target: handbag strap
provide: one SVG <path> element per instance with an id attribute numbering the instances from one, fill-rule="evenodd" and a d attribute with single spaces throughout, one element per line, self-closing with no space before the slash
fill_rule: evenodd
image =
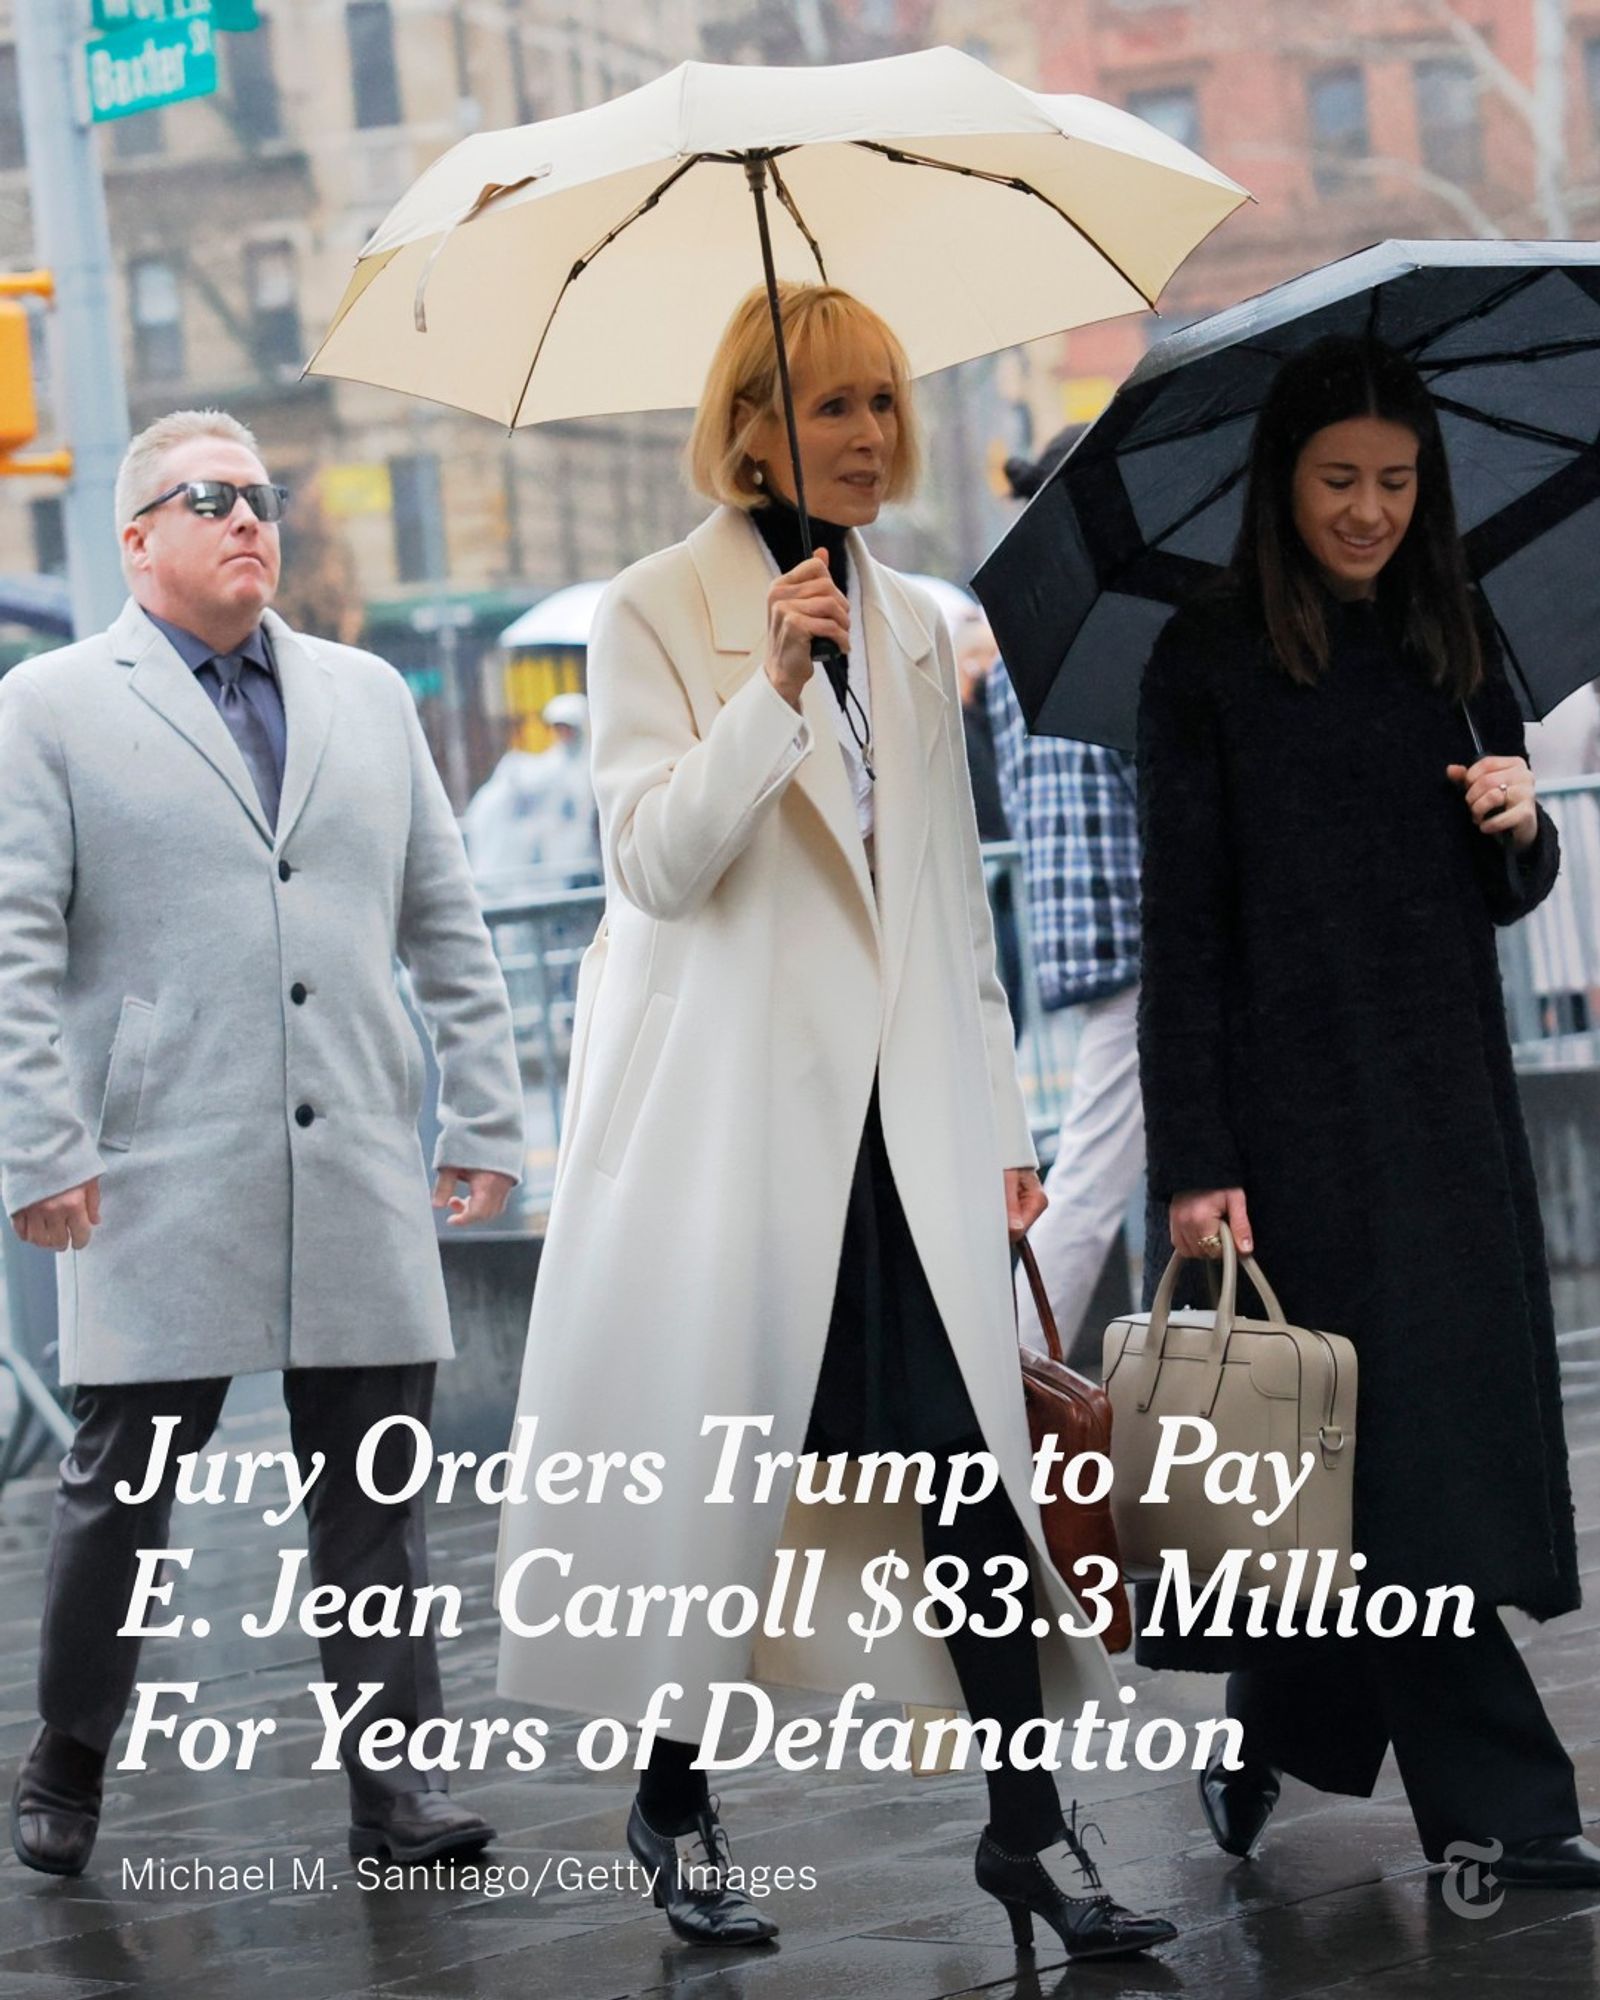
<path id="1" fill-rule="evenodd" d="M 1018 1243 L 1018 1254 L 1029 1284 L 1051 1360 L 1059 1364 L 1063 1362 L 1063 1351 L 1056 1322 L 1036 1258 L 1027 1240 L 1024 1236 Z"/>
<path id="2" fill-rule="evenodd" d="M 1160 1282 L 1149 1316 L 1141 1382 L 1135 1392 L 1137 1407 L 1142 1413 L 1150 1409 L 1165 1361 L 1170 1315 L 1178 1277 L 1186 1259 L 1175 1251 Z M 1217 1230 L 1222 1240 L 1223 1269 L 1214 1309 L 1210 1360 L 1218 1382 L 1234 1328 L 1239 1259 L 1232 1232 L 1226 1220 L 1218 1219 Z M 1277 1320 L 1284 1321 L 1283 1308 L 1252 1255 L 1242 1261 L 1264 1307 Z"/>

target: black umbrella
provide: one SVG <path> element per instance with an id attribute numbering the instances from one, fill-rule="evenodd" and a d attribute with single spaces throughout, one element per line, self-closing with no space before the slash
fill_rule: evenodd
<path id="1" fill-rule="evenodd" d="M 1393 241 L 1312 272 L 1180 331 L 1153 347 L 978 572 L 975 583 L 1032 729 L 1131 750 L 1143 664 L 1172 610 L 1227 563 L 1237 533 L 1254 420 L 1281 362 L 1327 334 L 1375 337 L 1409 357 L 1438 406 L 1468 563 L 1497 622 L 1511 679 L 1528 717 L 1540 717 L 1600 669 L 1600 243 Z"/>

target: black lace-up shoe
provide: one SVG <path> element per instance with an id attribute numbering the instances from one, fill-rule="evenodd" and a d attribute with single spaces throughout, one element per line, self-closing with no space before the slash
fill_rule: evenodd
<path id="1" fill-rule="evenodd" d="M 1033 1918 L 1039 1916 L 1055 1930 L 1071 1960 L 1128 1956 L 1174 1940 L 1179 1932 L 1165 1919 L 1137 1914 L 1116 1903 L 1103 1889 L 1100 1877 L 1080 1838 L 1075 1804 L 1071 1820 L 1063 1824 L 1059 1841 L 1039 1852 L 1015 1855 L 1001 1848 L 986 1829 L 978 1845 L 975 1867 L 977 1883 L 1005 1906 L 1019 1954 L 1033 1950 Z"/>
<path id="2" fill-rule="evenodd" d="M 749 1898 L 729 1884 L 726 1877 L 731 1864 L 728 1837 L 718 1818 L 718 1800 L 709 1800 L 683 1832 L 694 1836 L 691 1850 L 680 1856 L 674 1833 L 659 1832 L 645 1818 L 635 1798 L 627 1828 L 627 1844 L 634 1857 L 653 1874 L 653 1896 L 676 1934 L 691 1943 L 745 1946 L 765 1944 L 778 1935 L 778 1925 L 761 1915 Z"/>

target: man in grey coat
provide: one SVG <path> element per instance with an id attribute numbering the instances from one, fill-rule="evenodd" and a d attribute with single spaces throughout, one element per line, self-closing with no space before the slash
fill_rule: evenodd
<path id="1" fill-rule="evenodd" d="M 281 1369 L 296 1458 L 327 1461 L 305 1500 L 312 1577 L 349 1590 L 427 1582 L 422 1503 L 380 1505 L 356 1483 L 355 1445 L 382 1418 L 428 1419 L 436 1364 L 453 1352 L 427 1179 L 417 1135 L 423 1056 L 396 989 L 395 959 L 407 967 L 437 1054 L 441 1083 L 433 1201 L 458 1225 L 498 1216 L 522 1168 L 521 1094 L 505 987 L 477 906 L 461 841 L 402 677 L 375 656 L 297 634 L 268 609 L 278 578 L 281 505 L 245 428 L 219 412 L 178 412 L 133 440 L 118 479 L 117 510 L 132 597 L 110 630 L 17 667 L 0 682 L 0 1198 L 22 1240 L 60 1253 L 61 1380 L 75 1386 L 76 1438 L 61 1467 L 41 1634 L 40 1728 L 12 1798 L 13 1845 L 24 1863 L 50 1873 L 81 1873 L 97 1834 L 103 1766 L 137 1678 L 138 1640 L 119 1637 L 141 1548 L 166 1546 L 179 1454 L 205 1448 L 233 1374 Z M 343 1713 L 364 1681 L 382 1681 L 342 1746 L 352 1797 L 351 1851 L 412 1860 L 481 1848 L 494 1830 L 446 1796 L 440 1774 L 364 1769 L 354 1741 L 372 1720 L 395 1717 L 409 1732 L 442 1709 L 434 1640 L 340 1634 L 319 1643 Z M 159 1491 L 130 1505 L 113 1497 L 118 1480 L 141 1496 L 160 1418 L 177 1419 Z M 391 1489 L 410 1457 L 405 1426 L 391 1427 L 378 1473 Z"/>

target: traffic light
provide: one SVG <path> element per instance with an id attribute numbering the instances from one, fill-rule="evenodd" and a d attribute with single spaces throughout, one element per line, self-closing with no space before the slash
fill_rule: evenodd
<path id="1" fill-rule="evenodd" d="M 37 437 L 38 421 L 34 388 L 29 315 L 17 299 L 25 296 L 54 297 L 54 276 L 48 271 L 0 274 L 0 476 L 71 476 L 72 454 L 64 450 L 20 456 L 16 455 Z"/>
<path id="2" fill-rule="evenodd" d="M 32 442 L 37 434 L 37 410 L 33 385 L 29 317 L 24 307 L 8 299 L 0 301 L 0 456 L 7 456 Z"/>

